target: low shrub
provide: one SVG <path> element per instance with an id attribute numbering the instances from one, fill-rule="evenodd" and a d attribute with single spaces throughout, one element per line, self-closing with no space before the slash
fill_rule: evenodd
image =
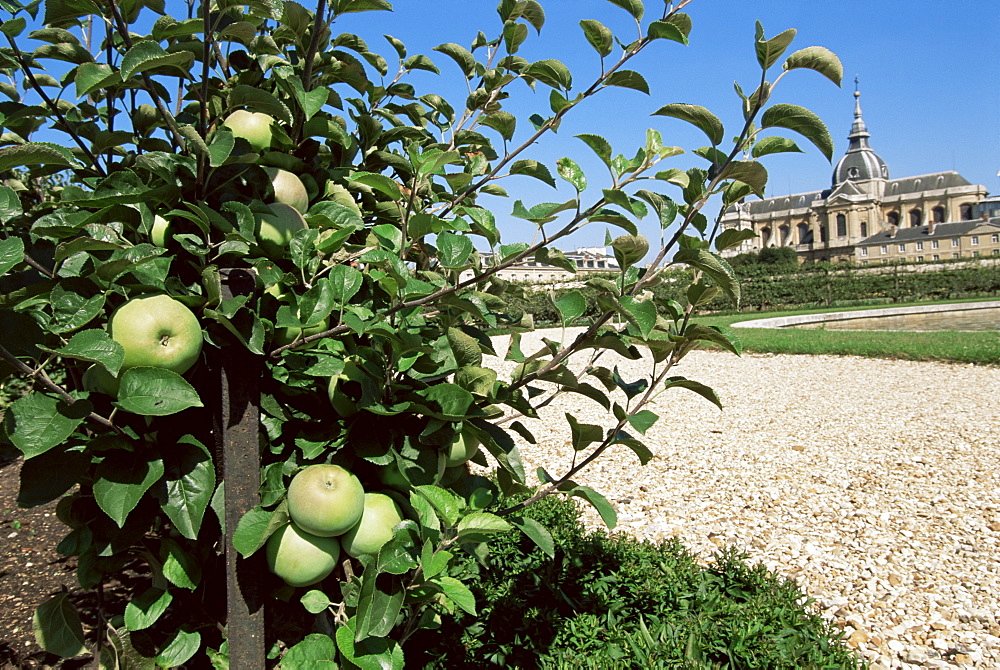
<path id="1" fill-rule="evenodd" d="M 809 602 L 795 584 L 747 562 L 747 556 L 729 547 L 719 552 L 708 567 L 699 566 L 694 555 L 673 539 L 655 543 L 583 529 L 575 503 L 550 496 L 525 511 L 552 531 L 557 547 L 553 559 L 532 549 L 529 539 L 512 532 L 493 545 L 484 563 L 467 563 L 466 568 L 479 576 L 473 581 L 480 617 L 457 614 L 444 619 L 436 631 L 423 631 L 412 643 L 421 650 L 420 667 L 435 668 L 703 668 L 858 668 L 860 663 L 833 628 L 810 609 Z"/>

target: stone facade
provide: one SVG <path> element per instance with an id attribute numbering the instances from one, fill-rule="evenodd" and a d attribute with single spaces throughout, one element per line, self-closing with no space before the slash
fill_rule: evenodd
<path id="1" fill-rule="evenodd" d="M 752 228 L 758 235 L 725 253 L 729 256 L 756 251 L 766 247 L 789 246 L 794 248 L 801 262 L 817 261 L 870 263 L 874 258 L 873 245 L 882 260 L 917 260 L 919 256 L 931 261 L 933 253 L 917 254 L 917 230 L 930 247 L 931 238 L 937 238 L 940 259 L 952 258 L 954 252 L 963 257 L 992 254 L 995 226 L 1000 223 L 1000 210 L 979 214 L 988 190 L 984 186 L 974 185 L 953 170 L 891 180 L 886 163 L 869 147 L 869 134 L 861 113 L 860 94 L 855 91 L 856 101 L 849 148 L 834 170 L 832 187 L 828 189 L 741 203 L 728 209 L 721 220 L 723 228 Z M 900 235 L 912 241 L 897 240 L 886 254 L 881 254 L 881 246 Z M 959 236 L 959 245 L 953 249 L 950 239 Z M 973 236 L 981 238 L 977 244 L 972 243 Z M 977 220 L 983 225 L 972 225 Z"/>
<path id="2" fill-rule="evenodd" d="M 547 264 L 530 258 L 521 263 L 499 271 L 497 275 L 500 279 L 536 284 L 543 284 L 575 280 L 588 273 L 600 273 L 615 272 L 620 269 L 615 257 L 607 253 L 607 247 L 583 247 L 571 252 L 565 252 L 566 258 L 576 266 L 576 274 L 571 273 L 566 269 Z M 490 254 L 483 254 L 484 265 L 491 263 Z M 472 274 L 463 274 L 463 279 Z"/>

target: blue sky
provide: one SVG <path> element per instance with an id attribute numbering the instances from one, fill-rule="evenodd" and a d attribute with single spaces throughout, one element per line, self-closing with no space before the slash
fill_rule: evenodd
<path id="1" fill-rule="evenodd" d="M 695 22 L 688 47 L 661 39 L 627 65 L 648 79 L 652 95 L 619 88 L 606 91 L 571 112 L 556 135 L 550 135 L 523 156 L 545 162 L 553 171 L 556 159 L 568 155 L 585 167 L 591 187 L 584 195 L 585 202 L 609 182 L 603 167 L 574 135 L 587 132 L 607 136 L 617 153 L 633 155 L 650 127 L 660 131 L 666 144 L 692 149 L 709 143 L 702 133 L 682 121 L 649 115 L 665 103 L 684 102 L 706 106 L 724 121 L 729 139 L 743 123 L 732 82 L 739 81 L 748 92 L 754 90 L 760 72 L 753 53 L 754 20 L 762 21 L 768 38 L 790 27 L 799 31 L 788 52 L 811 45 L 822 45 L 839 54 L 846 74 L 841 89 L 816 72 L 801 70 L 788 74 L 770 101 L 801 104 L 824 119 L 835 141 L 834 162 L 844 153 L 852 120 L 854 75 L 860 79 L 864 117 L 870 131 L 872 147 L 887 161 L 892 178 L 953 169 L 994 193 L 1000 192 L 1000 19 L 995 0 L 964 0 L 946 5 L 933 0 L 842 0 L 836 3 L 811 0 L 694 0 L 685 9 Z M 423 53 L 433 58 L 443 74 L 416 72 L 408 79 L 420 93 L 440 93 L 461 109 L 467 90 L 456 64 L 431 48 L 448 41 L 468 47 L 479 29 L 492 39 L 500 29 L 496 0 L 394 0 L 394 12 L 372 12 L 344 15 L 333 30 L 360 34 L 372 49 L 389 58 L 395 53 L 381 35 L 390 34 L 406 43 L 410 54 Z M 606 0 L 541 0 L 547 19 L 540 38 L 533 32 L 519 54 L 530 60 L 557 58 L 571 67 L 576 91 L 585 89 L 599 72 L 599 57 L 585 41 L 578 23 L 582 19 L 598 19 L 626 41 L 636 38 L 636 28 L 629 14 Z M 828 187 L 833 166 L 802 137 L 782 132 L 797 141 L 806 153 L 769 156 L 763 160 L 771 176 L 767 195 L 784 195 Z M 506 242 L 532 239 L 535 226 L 508 216 L 516 198 L 528 204 L 571 199 L 573 190 L 564 183 L 558 191 L 525 176 L 504 180 L 511 199 L 486 199 L 481 203 L 495 211 Z M 527 118 L 531 113 L 549 114 L 548 88 L 540 84 L 536 92 L 517 82 L 505 107 L 522 119 L 511 146 L 517 146 L 531 131 Z M 603 223 L 559 243 L 560 248 L 602 244 L 604 237 Z M 703 166 L 705 161 L 689 154 L 665 161 L 664 166 Z M 166 0 L 167 11 L 179 16 L 186 14 L 185 2 Z M 657 0 L 646 0 L 648 20 L 664 6 Z M 653 220 L 640 227 L 651 239 L 659 236 Z M 673 188 L 656 181 L 663 193 L 680 198 Z M 314 0 L 299 0 L 310 7 Z"/>
<path id="2" fill-rule="evenodd" d="M 1000 185 L 1000 17 L 994 0 L 967 0 L 946 5 L 928 0 L 814 2 L 806 0 L 695 0 L 685 9 L 695 21 L 689 46 L 659 40 L 628 66 L 646 75 L 652 95 L 621 89 L 608 90 L 573 112 L 557 134 L 530 154 L 550 165 L 566 154 L 583 164 L 594 189 L 606 175 L 574 134 L 586 132 L 604 134 L 619 153 L 633 154 L 648 127 L 660 130 L 666 143 L 692 149 L 708 143 L 704 135 L 681 121 L 648 115 L 666 103 L 685 102 L 706 106 L 724 120 L 728 136 L 735 134 L 741 119 L 733 81 L 752 91 L 759 73 L 753 51 L 754 20 L 762 21 L 768 38 L 790 27 L 799 30 L 790 50 L 821 44 L 839 55 L 846 73 L 841 89 L 817 73 L 802 70 L 788 74 L 771 100 L 808 106 L 825 121 L 835 141 L 834 162 L 845 152 L 853 111 L 854 75 L 859 76 L 865 120 L 872 135 L 871 145 L 887 162 L 893 178 L 953 169 L 996 194 Z M 406 42 L 410 53 L 428 53 L 443 71 L 440 77 L 422 74 L 413 80 L 421 92 L 444 92 L 462 79 L 455 64 L 430 48 L 446 41 L 468 46 L 479 28 L 492 37 L 500 26 L 493 0 L 396 0 L 395 11 L 349 15 L 334 30 L 357 33 L 368 39 L 369 47 L 388 56 L 381 34 L 388 33 Z M 529 59 L 558 58 L 572 69 L 576 89 L 584 89 L 599 70 L 598 56 L 584 41 L 578 22 L 585 18 L 599 20 L 625 39 L 633 39 L 635 28 L 630 16 L 606 0 L 543 0 L 547 21 L 540 38 L 532 33 L 521 54 Z M 833 166 L 805 140 L 787 132 L 807 153 L 769 156 L 763 160 L 770 173 L 768 195 L 783 195 L 828 187 Z M 516 196 L 527 203 L 568 199 L 572 194 L 568 187 L 557 192 L 524 176 L 507 180 L 512 203 L 497 201 L 495 207 L 508 241 L 531 236 L 532 225 L 504 218 Z M 516 86 L 508 108 L 518 114 L 547 113 L 548 88 Z M 562 247 L 602 243 L 602 227 L 576 236 Z M 670 164 L 687 168 L 701 160 L 690 155 L 672 159 Z M 647 13 L 658 12 L 663 4 L 647 0 Z M 529 128 L 525 122 L 514 139 L 524 138 Z"/>

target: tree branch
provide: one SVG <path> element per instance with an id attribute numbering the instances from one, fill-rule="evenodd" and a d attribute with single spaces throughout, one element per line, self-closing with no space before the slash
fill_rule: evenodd
<path id="1" fill-rule="evenodd" d="M 71 404 L 78 402 L 67 391 L 54 383 L 43 370 L 35 371 L 18 359 L 0 344 L 0 357 L 14 368 L 18 372 L 39 380 L 46 388 L 55 393 L 66 403 Z M 91 411 L 86 417 L 105 427 L 113 429 L 122 434 L 122 431 L 108 419 Z"/>

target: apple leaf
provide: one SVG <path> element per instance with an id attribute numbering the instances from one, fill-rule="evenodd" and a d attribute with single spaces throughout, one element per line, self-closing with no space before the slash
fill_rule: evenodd
<path id="1" fill-rule="evenodd" d="M 97 468 L 93 485 L 94 498 L 101 508 L 119 527 L 123 526 L 128 515 L 134 509 L 150 487 L 160 479 L 164 472 L 164 465 L 162 459 L 150 460 L 146 454 L 134 451 L 116 450 L 106 456 Z"/>
<path id="2" fill-rule="evenodd" d="M 135 44 L 122 58 L 119 70 L 123 81 L 127 80 L 134 75 L 156 67 L 173 66 L 182 72 L 186 72 L 193 59 L 193 55 L 189 52 L 182 52 L 168 53 L 157 43 L 153 41 L 143 41 Z"/>
<path id="3" fill-rule="evenodd" d="M 0 240 L 0 275 L 4 274 L 12 268 L 22 262 L 24 258 L 24 244 L 19 238 L 13 237 L 4 240 Z"/>
<path id="4" fill-rule="evenodd" d="M 114 340 L 102 329 L 90 329 L 75 333 L 64 347 L 53 349 L 38 345 L 39 349 L 67 358 L 86 361 L 100 364 L 112 374 L 117 375 L 124 360 L 124 349 L 118 342 Z"/>
<path id="5" fill-rule="evenodd" d="M 338 627 L 335 636 L 337 648 L 345 659 L 362 670 L 403 670 L 404 660 L 402 649 L 396 641 L 385 637 L 381 638 L 369 637 L 362 641 L 356 641 L 356 616 Z M 317 667 L 318 665 L 294 666 L 292 667 Z"/>
<path id="6" fill-rule="evenodd" d="M 508 531 L 512 528 L 510 524 L 502 518 L 494 514 L 486 512 L 474 512 L 462 518 L 457 527 L 459 537 L 466 539 L 470 536 L 480 536 L 486 534 Z"/>
<path id="7" fill-rule="evenodd" d="M 20 485 L 17 497 L 18 506 L 24 508 L 36 507 L 57 499 L 78 483 L 81 478 L 81 473 L 86 471 L 90 463 L 90 455 L 84 453 L 70 441 L 47 451 L 43 454 L 24 460 L 20 469 Z"/>
<path id="8" fill-rule="evenodd" d="M 610 54 L 613 48 L 613 35 L 612 31 L 598 21 L 590 19 L 580 20 L 579 24 L 583 30 L 585 37 L 592 47 L 598 52 L 600 56 L 604 57 Z"/>
<path id="9" fill-rule="evenodd" d="M 163 573 L 167 580 L 179 587 L 194 590 L 200 582 L 202 573 L 201 566 L 195 557 L 183 549 L 180 544 L 169 538 L 162 540 L 160 554 L 163 561 Z"/>
<path id="10" fill-rule="evenodd" d="M 193 386 L 175 372 L 163 368 L 142 366 L 129 369 L 122 374 L 117 406 L 126 411 L 147 416 L 163 416 L 173 414 L 192 407 L 200 407 L 204 406 Z"/>
<path id="11" fill-rule="evenodd" d="M 532 518 L 524 516 L 512 516 L 507 519 L 511 524 L 520 530 L 540 548 L 545 553 L 551 557 L 555 557 L 555 547 L 553 538 L 550 532 L 540 523 L 536 520 Z"/>
<path id="12" fill-rule="evenodd" d="M 664 106 L 652 114 L 671 117 L 683 120 L 694 125 L 703 131 L 709 137 L 714 147 L 722 142 L 725 133 L 723 123 L 707 109 L 701 106 L 683 103 L 672 103 Z"/>
<path id="13" fill-rule="evenodd" d="M 5 147 L 0 150 L 0 173 L 14 168 L 31 165 L 43 165 L 76 166 L 78 163 L 69 149 L 52 143 L 44 142 L 31 142 L 23 144 Z"/>
<path id="14" fill-rule="evenodd" d="M 714 404 L 721 409 L 723 408 L 721 401 L 715 391 L 711 388 L 698 382 L 679 376 L 667 378 L 664 388 L 672 388 L 677 387 L 682 388 L 686 388 L 700 395 Z"/>
<path id="15" fill-rule="evenodd" d="M 456 578 L 447 576 L 437 576 L 432 582 L 438 586 L 446 597 L 453 603 L 463 610 L 476 617 L 475 597 L 469 588 Z"/>
<path id="16" fill-rule="evenodd" d="M 166 610 L 173 598 L 172 594 L 168 591 L 155 587 L 147 590 L 134 599 L 126 606 L 124 620 L 126 627 L 129 631 L 143 630 L 154 624 Z"/>
<path id="17" fill-rule="evenodd" d="M 327 668 L 332 670 L 337 667 L 333 660 L 336 655 L 336 647 L 333 640 L 326 634 L 312 633 L 292 647 L 288 651 L 282 659 L 282 666 L 293 668 Z"/>
<path id="18" fill-rule="evenodd" d="M 157 667 L 169 668 L 182 666 L 193 657 L 201 647 L 201 636 L 199 632 L 182 629 L 176 631 L 170 640 L 161 650 L 155 659 Z"/>
<path id="19" fill-rule="evenodd" d="M 214 491 L 216 482 L 215 471 L 211 456 L 207 449 L 190 435 L 186 435 L 178 440 L 174 448 L 164 452 L 165 468 L 164 486 L 165 496 L 161 503 L 163 511 L 167 514 L 174 526 L 183 536 L 193 540 L 197 538 L 205 513 Z"/>
<path id="20" fill-rule="evenodd" d="M 44 650 L 65 658 L 77 656 L 87 652 L 80 620 L 74 605 L 70 602 L 66 593 L 60 593 L 47 601 L 37 608 L 33 616 L 33 630 L 38 645 Z"/>
<path id="21" fill-rule="evenodd" d="M 258 506 L 246 512 L 240 519 L 233 537 L 233 547 L 245 558 L 250 556 L 262 547 L 273 532 L 288 522 L 289 518 L 286 507 L 283 503 L 277 509 L 270 511 Z"/>
<path id="22" fill-rule="evenodd" d="M 328 596 L 323 591 L 316 589 L 311 589 L 299 599 L 304 608 L 312 614 L 318 614 L 334 604 L 330 600 Z"/>
<path id="23" fill-rule="evenodd" d="M 555 300 L 554 303 L 560 314 L 561 320 L 564 327 L 570 324 L 578 318 L 584 315 L 587 307 L 586 300 L 580 292 L 573 290 L 566 293 L 561 297 Z"/>
<path id="24" fill-rule="evenodd" d="M 401 610 L 406 593 L 400 576 L 366 569 L 362 575 L 362 584 L 358 600 L 356 619 L 355 642 L 359 642 L 370 636 L 377 637 L 385 637 L 392 631 Z"/>
<path id="25" fill-rule="evenodd" d="M 429 485 L 421 485 L 414 488 L 414 491 L 427 500 L 448 526 L 454 526 L 458 520 L 459 506 L 459 499 L 455 494 L 442 488 Z"/>
<path id="26" fill-rule="evenodd" d="M 60 444 L 67 439 L 90 411 L 91 405 L 86 401 L 79 401 L 70 406 L 58 399 L 37 392 L 33 392 L 14 401 L 7 409 L 4 421 L 7 438 L 28 458 L 39 455 Z"/>
<path id="27" fill-rule="evenodd" d="M 578 486 L 568 492 L 572 496 L 576 496 L 582 498 L 591 504 L 598 512 L 609 530 L 614 528 L 617 523 L 617 514 L 614 509 L 605 497 L 596 491 L 586 486 Z"/>

